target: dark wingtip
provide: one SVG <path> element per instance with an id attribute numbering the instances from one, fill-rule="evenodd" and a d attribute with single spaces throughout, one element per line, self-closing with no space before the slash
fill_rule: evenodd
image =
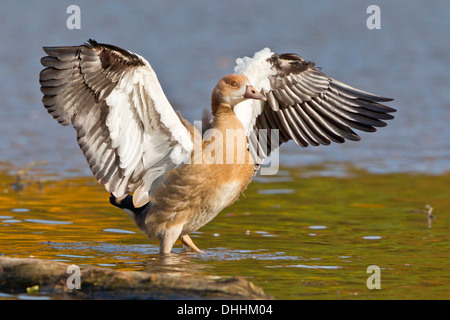
<path id="1" fill-rule="evenodd" d="M 393 108 L 380 103 L 378 102 L 393 101 L 393 99 L 387 100 L 381 100 L 381 98 L 382 97 L 378 98 L 378 97 L 375 99 L 369 99 L 359 98 L 358 100 L 364 101 L 373 104 L 371 105 L 378 108 L 377 112 L 382 112 L 387 114 L 396 112 L 397 110 Z M 390 99 L 388 98 L 382 98 L 383 99 Z"/>
<path id="2" fill-rule="evenodd" d="M 398 111 L 397 110 L 393 108 L 389 107 L 388 108 L 390 109 L 389 113 L 393 113 Z"/>
<path id="3" fill-rule="evenodd" d="M 54 56 L 55 54 L 55 47 L 48 46 L 44 46 L 42 47 L 44 52 L 48 55 L 50 56 Z"/>
<path id="4" fill-rule="evenodd" d="M 394 99 L 393 98 L 383 97 L 378 96 L 377 98 L 377 102 L 387 102 L 394 101 Z"/>

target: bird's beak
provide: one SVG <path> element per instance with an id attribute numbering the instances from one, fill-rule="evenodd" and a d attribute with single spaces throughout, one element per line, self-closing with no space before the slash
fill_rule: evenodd
<path id="1" fill-rule="evenodd" d="M 244 94 L 244 98 L 249 99 L 253 99 L 266 101 L 267 100 L 266 97 L 259 92 L 252 86 L 251 85 L 247 85 L 246 88 L 246 90 Z"/>

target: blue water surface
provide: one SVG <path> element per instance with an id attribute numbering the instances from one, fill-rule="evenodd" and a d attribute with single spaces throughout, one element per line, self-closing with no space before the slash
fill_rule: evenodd
<path id="1" fill-rule="evenodd" d="M 89 169 L 76 141 L 73 129 L 60 126 L 48 115 L 41 102 L 38 77 L 41 68 L 42 46 L 78 45 L 91 38 L 101 42 L 114 44 L 140 54 L 148 60 L 156 72 L 169 100 L 191 122 L 200 118 L 201 110 L 209 105 L 211 90 L 224 74 L 232 73 L 236 58 L 249 55 L 267 46 L 276 52 L 295 52 L 316 63 L 330 76 L 367 91 L 396 99 L 390 105 L 398 109 L 395 120 L 375 134 L 361 134 L 362 141 L 329 146 L 300 148 L 293 143 L 282 146 L 281 165 L 298 166 L 326 162 L 345 162 L 372 172 L 417 172 L 439 174 L 450 170 L 450 89 L 449 55 L 450 49 L 450 2 L 446 1 L 345 1 L 273 1 L 267 0 L 191 1 L 89 1 L 80 0 L 76 3 L 81 9 L 81 30 L 67 29 L 66 22 L 70 15 L 66 11 L 73 1 L 2 1 L 0 12 L 0 137 L 0 161 L 22 166 L 34 161 L 45 161 L 44 168 L 49 172 L 90 175 Z M 367 29 L 366 21 L 370 15 L 366 12 L 368 5 L 378 5 L 381 10 L 381 30 Z"/>

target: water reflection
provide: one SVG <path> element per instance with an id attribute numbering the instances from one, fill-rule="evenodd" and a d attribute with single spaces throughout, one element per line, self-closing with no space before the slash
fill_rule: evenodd
<path id="1" fill-rule="evenodd" d="M 24 221 L 28 222 L 44 224 L 58 225 L 71 224 L 73 223 L 69 221 L 58 221 L 52 220 L 34 219 L 24 219 Z"/>
<path id="2" fill-rule="evenodd" d="M 295 190 L 289 189 L 264 189 L 262 190 L 261 190 L 256 191 L 260 194 L 269 194 L 273 195 L 282 194 L 291 194 L 295 192 Z"/>
<path id="3" fill-rule="evenodd" d="M 13 257 L 34 257 L 86 266 L 94 266 L 126 271 L 141 271 L 162 273 L 175 277 L 206 277 L 245 276 L 275 297 L 292 299 L 314 297 L 331 298 L 357 292 L 361 298 L 365 293 L 360 290 L 361 284 L 365 287 L 365 271 L 369 262 L 382 266 L 385 278 L 393 288 L 383 290 L 384 298 L 395 298 L 410 294 L 411 290 L 405 292 L 401 289 L 405 284 L 421 295 L 436 289 L 435 296 L 445 289 L 440 284 L 445 283 L 448 234 L 447 204 L 450 175 L 437 176 L 393 175 L 369 175 L 360 171 L 353 171 L 349 177 L 336 179 L 324 177 L 298 178 L 307 169 L 303 168 L 276 177 L 291 177 L 292 181 L 253 182 L 245 193 L 245 197 L 219 215 L 214 221 L 192 235 L 205 254 L 185 253 L 178 242 L 172 254 L 160 256 L 158 242 L 146 239 L 123 212 L 109 206 L 107 192 L 90 177 L 47 182 L 43 185 L 29 183 L 19 192 L 12 192 L 8 187 L 15 177 L 0 173 L 2 186 L 7 192 L 0 193 L 0 254 Z M 438 218 L 430 230 L 423 214 L 410 214 L 407 210 L 423 207 L 425 203 L 433 203 L 434 213 Z M 265 188 L 272 190 L 294 190 L 287 193 L 258 193 Z M 423 284 L 424 273 L 428 282 Z"/>
<path id="4" fill-rule="evenodd" d="M 17 295 L 16 297 L 21 300 L 50 300 L 52 299 L 48 296 L 37 294 L 19 294 L 21 295 Z"/>
<path id="5" fill-rule="evenodd" d="M 196 254 L 186 252 L 180 253 L 173 253 L 161 255 L 157 254 L 150 259 L 143 261 L 144 267 L 140 270 L 153 273 L 163 273 L 170 276 L 177 277 L 188 277 L 203 276 L 208 273 L 208 271 L 213 269 L 213 265 L 203 264 L 195 260 Z M 212 279 L 217 278 L 217 276 L 211 275 L 206 277 Z"/>
<path id="6" fill-rule="evenodd" d="M 7 219 L 5 220 L 0 221 L 7 224 L 12 223 L 19 223 L 23 221 L 16 219 Z"/>
<path id="7" fill-rule="evenodd" d="M 365 236 L 361 238 L 364 238 L 362 239 L 371 240 L 378 240 L 382 238 L 381 236 Z"/>
<path id="8" fill-rule="evenodd" d="M 113 228 L 109 228 L 107 229 L 103 229 L 104 232 L 109 232 L 123 234 L 135 234 L 135 232 L 133 231 L 118 229 Z"/>

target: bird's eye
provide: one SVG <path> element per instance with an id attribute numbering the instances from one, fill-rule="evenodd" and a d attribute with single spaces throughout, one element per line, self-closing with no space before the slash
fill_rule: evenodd
<path id="1" fill-rule="evenodd" d="M 234 82 L 231 82 L 231 86 L 236 87 L 238 87 L 238 83 L 236 81 L 232 81 Z"/>

